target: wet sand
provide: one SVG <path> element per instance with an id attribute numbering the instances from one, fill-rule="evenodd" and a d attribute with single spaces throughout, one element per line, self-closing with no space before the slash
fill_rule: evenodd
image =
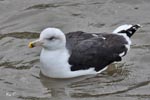
<path id="1" fill-rule="evenodd" d="M 150 0 L 56 0 L 0 0 L 0 68 L 0 99 L 5 100 L 73 100 L 150 100 L 150 68 L 149 70 L 150 62 Z M 133 43 L 130 51 L 126 57 L 124 57 L 123 61 L 119 63 L 110 65 L 109 69 L 103 73 L 96 76 L 87 76 L 78 78 L 70 79 L 60 79 L 62 80 L 48 78 L 41 75 L 40 72 L 39 66 L 41 66 L 39 62 L 39 56 L 41 48 L 37 48 L 29 49 L 27 46 L 28 43 L 38 37 L 40 31 L 47 27 L 56 27 L 62 29 L 66 33 L 71 31 L 75 31 L 79 30 L 89 32 L 111 32 L 120 25 L 125 24 L 137 24 L 137 23 L 142 25 L 144 27 L 136 33 L 132 38 Z"/>

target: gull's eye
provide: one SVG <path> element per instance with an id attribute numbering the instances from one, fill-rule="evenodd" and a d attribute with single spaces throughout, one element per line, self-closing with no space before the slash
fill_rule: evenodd
<path id="1" fill-rule="evenodd" d="M 57 38 L 54 37 L 49 37 L 51 38 L 47 38 L 47 40 L 53 40 Z"/>

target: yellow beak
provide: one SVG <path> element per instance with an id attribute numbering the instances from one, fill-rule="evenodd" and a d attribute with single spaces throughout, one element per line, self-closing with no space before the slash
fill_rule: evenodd
<path id="1" fill-rule="evenodd" d="M 42 46 L 43 42 L 39 40 L 35 40 L 37 41 L 29 42 L 28 47 L 31 48 L 38 46 Z"/>
<path id="2" fill-rule="evenodd" d="M 33 42 L 30 42 L 28 45 L 29 48 L 33 48 L 34 47 Z"/>

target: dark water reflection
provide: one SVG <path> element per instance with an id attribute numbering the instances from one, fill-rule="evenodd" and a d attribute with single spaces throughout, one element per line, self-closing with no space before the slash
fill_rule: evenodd
<path id="1" fill-rule="evenodd" d="M 0 99 L 5 100 L 150 100 L 150 72 L 149 68 L 150 64 L 150 20 L 149 22 L 150 11 L 149 0 L 81 0 L 28 0 L 24 1 L 18 0 L 0 0 L 0 68 Z M 109 69 L 101 74 L 94 76 L 86 76 L 70 79 L 53 79 L 42 76 L 44 75 L 39 74 L 40 72 L 39 66 L 41 66 L 39 62 L 39 56 L 41 48 L 28 49 L 27 44 L 39 36 L 39 32 L 44 28 L 49 27 L 55 27 L 60 28 L 66 33 L 72 31 L 80 30 L 90 32 L 110 32 L 118 26 L 126 23 L 137 23 L 142 24 L 143 28 L 135 34 L 132 38 L 133 44 L 130 51 L 126 57 L 124 57 L 122 62 L 113 64 L 109 66 Z"/>

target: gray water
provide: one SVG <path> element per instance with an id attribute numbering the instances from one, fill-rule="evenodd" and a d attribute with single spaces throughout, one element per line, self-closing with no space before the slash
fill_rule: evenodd
<path id="1" fill-rule="evenodd" d="M 150 0 L 0 0 L 0 100 L 150 100 L 150 32 Z M 123 58 L 122 62 L 117 63 L 110 65 L 108 70 L 96 76 L 88 76 L 71 79 L 53 79 L 45 77 L 40 74 L 39 66 L 41 66 L 39 62 L 39 56 L 41 48 L 37 48 L 29 49 L 27 46 L 29 42 L 38 38 L 40 31 L 47 27 L 56 27 L 62 29 L 65 33 L 79 30 L 87 32 L 110 32 L 120 25 L 125 24 L 136 24 L 139 23 L 144 27 L 136 33 L 132 38 L 132 46 L 130 51 L 127 56 Z"/>

